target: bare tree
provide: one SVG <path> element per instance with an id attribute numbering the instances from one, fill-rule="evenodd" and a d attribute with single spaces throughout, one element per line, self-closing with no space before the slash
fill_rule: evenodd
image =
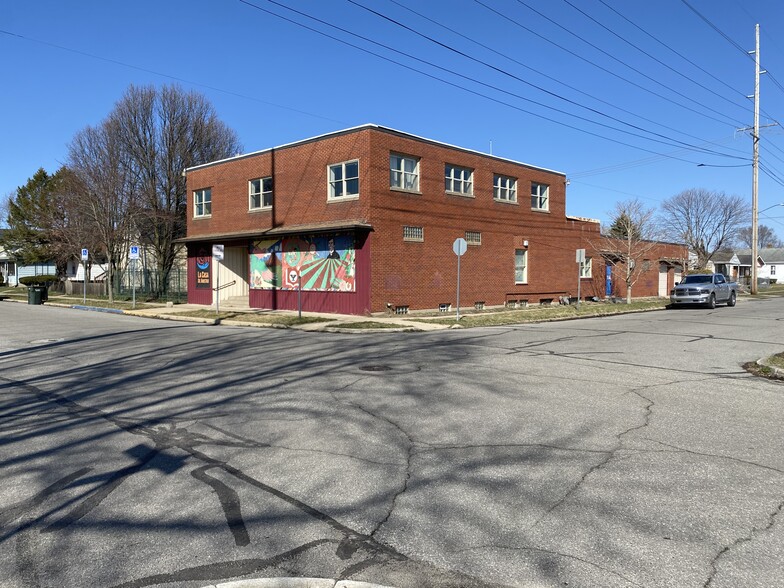
<path id="1" fill-rule="evenodd" d="M 765 225 L 758 225 L 758 249 L 771 248 L 779 248 L 784 247 L 784 242 L 778 237 L 773 229 Z M 752 226 L 741 228 L 738 232 L 738 242 L 744 246 L 750 248 L 752 247 Z"/>
<path id="2" fill-rule="evenodd" d="M 113 294 L 118 272 L 122 271 L 126 252 L 133 236 L 136 209 L 136 179 L 129 157 L 120 144 L 116 123 L 110 118 L 95 127 L 87 127 L 76 134 L 69 146 L 69 166 L 74 176 L 66 203 L 67 224 L 66 231 L 73 239 L 94 240 L 98 245 L 107 262 L 107 282 L 109 299 L 113 301 Z"/>
<path id="3" fill-rule="evenodd" d="M 600 254 L 614 269 L 614 273 L 622 276 L 626 287 L 626 302 L 631 303 L 633 287 L 640 277 L 650 269 L 651 260 L 649 258 L 652 250 L 656 247 L 657 227 L 655 220 L 655 210 L 644 206 L 638 199 L 617 202 L 611 214 L 613 221 L 611 226 L 603 231 L 599 240 L 590 243 L 591 247 Z"/>
<path id="4" fill-rule="evenodd" d="M 704 267 L 716 252 L 730 245 L 736 236 L 741 226 L 748 222 L 750 214 L 748 205 L 738 196 L 702 189 L 688 189 L 664 201 L 661 206 L 662 211 L 661 222 L 664 229 L 672 236 L 672 240 L 683 241 L 696 254 L 698 267 Z"/>
<path id="5" fill-rule="evenodd" d="M 169 275 L 175 262 L 178 251 L 175 240 L 185 235 L 186 219 L 186 182 L 182 172 L 188 167 L 228 157 L 240 152 L 241 146 L 235 133 L 217 118 L 214 108 L 201 94 L 184 91 L 176 86 L 165 86 L 161 88 L 131 86 L 115 107 L 109 118 L 117 132 L 118 139 L 128 155 L 128 163 L 138 184 L 139 208 L 137 228 L 144 243 L 154 251 L 158 271 L 157 294 L 163 293 L 167 287 Z"/>

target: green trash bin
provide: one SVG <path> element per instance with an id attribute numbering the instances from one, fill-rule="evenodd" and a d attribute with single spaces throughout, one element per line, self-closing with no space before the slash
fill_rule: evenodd
<path id="1" fill-rule="evenodd" d="M 28 305 L 39 305 L 43 304 L 42 295 L 42 288 L 35 286 L 29 286 L 28 289 Z"/>

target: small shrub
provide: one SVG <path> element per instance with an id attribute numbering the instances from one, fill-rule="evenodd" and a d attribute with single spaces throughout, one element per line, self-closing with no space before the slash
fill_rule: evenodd
<path id="1" fill-rule="evenodd" d="M 37 275 L 35 276 L 29 276 L 21 277 L 19 280 L 20 283 L 26 286 L 39 285 L 43 285 L 47 286 L 52 283 L 59 281 L 58 277 L 55 275 Z"/>

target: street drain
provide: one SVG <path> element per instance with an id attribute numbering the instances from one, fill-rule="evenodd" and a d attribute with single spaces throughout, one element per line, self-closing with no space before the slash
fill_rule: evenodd
<path id="1" fill-rule="evenodd" d="M 359 370 L 373 372 L 391 371 L 392 369 L 390 366 L 377 364 L 375 365 L 370 365 L 360 366 Z"/>

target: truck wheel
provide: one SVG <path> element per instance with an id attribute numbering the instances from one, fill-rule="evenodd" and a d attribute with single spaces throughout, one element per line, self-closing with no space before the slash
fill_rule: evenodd
<path id="1" fill-rule="evenodd" d="M 732 291 L 727 304 L 728 307 L 734 307 L 736 303 L 736 293 Z"/>
<path id="2" fill-rule="evenodd" d="M 716 300 L 715 293 L 711 293 L 708 303 L 708 308 L 713 309 L 717 308 L 716 307 Z"/>

